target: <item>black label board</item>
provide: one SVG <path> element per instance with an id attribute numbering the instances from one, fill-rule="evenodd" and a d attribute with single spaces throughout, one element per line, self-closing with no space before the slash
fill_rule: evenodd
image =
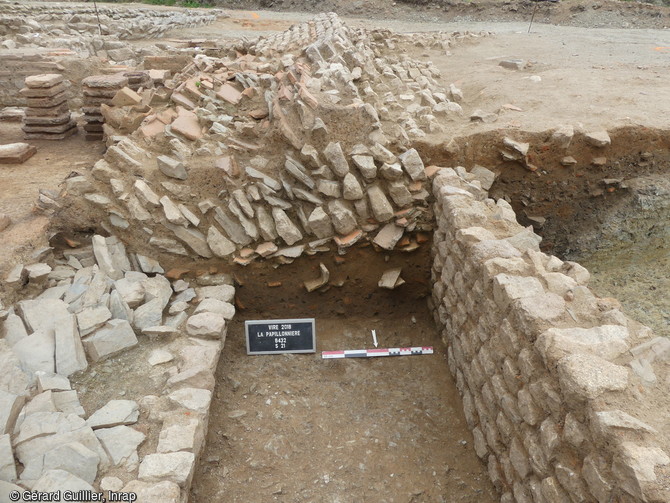
<path id="1" fill-rule="evenodd" d="M 247 354 L 309 353 L 316 353 L 316 342 L 315 319 L 306 319 L 264 320 L 251 320 L 245 321 L 245 331 L 247 347 Z"/>

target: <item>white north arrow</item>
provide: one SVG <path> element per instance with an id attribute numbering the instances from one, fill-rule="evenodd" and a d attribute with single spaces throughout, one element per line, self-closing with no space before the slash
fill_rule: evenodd
<path id="1" fill-rule="evenodd" d="M 377 339 L 376 332 L 375 330 L 372 330 L 373 342 L 375 347 L 378 347 L 378 343 Z"/>

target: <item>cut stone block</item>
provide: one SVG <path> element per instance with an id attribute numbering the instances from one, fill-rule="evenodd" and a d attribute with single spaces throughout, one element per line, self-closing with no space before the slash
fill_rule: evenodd
<path id="1" fill-rule="evenodd" d="M 0 164 L 20 164 L 24 162 L 35 154 L 37 150 L 35 146 L 30 145 L 26 143 L 14 143 L 10 144 L 0 145 Z"/>
<path id="2" fill-rule="evenodd" d="M 174 453 L 166 453 L 150 454 L 146 456 L 140 464 L 138 478 L 145 481 L 156 482 L 167 480 L 174 482 L 182 487 L 188 486 L 192 477 L 195 461 L 195 454 L 188 452 L 178 452 Z"/>
<path id="3" fill-rule="evenodd" d="M 91 415 L 85 423 L 94 430 L 100 428 L 107 428 L 120 425 L 128 425 L 136 423 L 139 417 L 139 408 L 136 402 L 131 400 L 111 400 L 104 406 Z"/>
<path id="4" fill-rule="evenodd" d="M 129 322 L 125 320 L 110 320 L 106 325 L 84 340 L 84 347 L 90 358 L 94 361 L 96 361 L 137 345 L 138 341 Z"/>
<path id="5" fill-rule="evenodd" d="M 102 428 L 95 431 L 96 436 L 109 454 L 113 466 L 120 466 L 124 467 L 129 471 L 134 471 L 139 466 L 139 459 L 137 451 L 138 446 L 145 440 L 146 436 L 142 433 L 134 429 L 124 425 L 120 425 L 112 428 Z"/>
<path id="6" fill-rule="evenodd" d="M 50 88 L 64 81 L 63 75 L 59 74 L 40 74 L 26 77 L 25 81 L 25 85 L 30 89 L 41 88 Z"/>

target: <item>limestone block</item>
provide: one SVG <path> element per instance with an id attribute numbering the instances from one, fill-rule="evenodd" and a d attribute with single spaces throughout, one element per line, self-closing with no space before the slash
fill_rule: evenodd
<path id="1" fill-rule="evenodd" d="M 208 298 L 201 301 L 195 309 L 194 314 L 198 314 L 204 312 L 210 312 L 220 314 L 224 317 L 225 320 L 230 320 L 234 317 L 235 311 L 235 307 L 231 303 L 222 301 L 214 298 Z"/>
<path id="2" fill-rule="evenodd" d="M 49 332 L 41 331 L 37 331 L 32 334 L 22 339 L 15 344 L 12 349 L 20 361 L 23 369 L 29 372 L 43 371 L 51 373 L 55 373 L 55 339 L 53 331 Z"/>
<path id="3" fill-rule="evenodd" d="M 388 188 L 389 194 L 394 202 L 397 206 L 403 208 L 411 205 L 414 200 L 410 192 L 405 184 L 401 182 L 392 182 L 388 184 Z"/>
<path id="4" fill-rule="evenodd" d="M 93 429 L 103 428 L 107 428 L 120 425 L 127 425 L 136 423 L 139 417 L 139 409 L 137 403 L 131 400 L 111 400 L 106 405 L 99 409 L 90 416 L 85 424 Z"/>
<path id="5" fill-rule="evenodd" d="M 17 306 L 17 311 L 22 317 L 28 330 L 33 332 L 38 331 L 53 332 L 56 320 L 69 314 L 68 305 L 61 300 L 57 299 L 36 299 L 20 301 Z"/>
<path id="6" fill-rule="evenodd" d="M 163 453 L 184 451 L 198 454 L 204 442 L 204 437 L 203 424 L 198 418 L 191 416 L 186 416 L 182 413 L 174 413 L 169 415 L 164 419 L 162 428 L 160 432 L 157 450 L 158 453 Z"/>
<path id="7" fill-rule="evenodd" d="M 348 173 L 344 176 L 343 183 L 343 198 L 347 200 L 358 200 L 364 198 L 364 193 L 360 183 L 352 173 Z"/>
<path id="8" fill-rule="evenodd" d="M 89 449 L 78 442 L 70 442 L 59 446 L 45 453 L 43 460 L 43 471 L 56 470 L 64 470 L 90 484 L 94 482 L 97 474 L 98 466 L 100 459 L 97 453 Z"/>
<path id="9" fill-rule="evenodd" d="M 303 236 L 299 229 L 282 209 L 278 208 L 272 208 L 272 215 L 274 220 L 277 233 L 286 243 L 286 244 L 290 246 L 301 240 Z"/>
<path id="10" fill-rule="evenodd" d="M 373 241 L 375 244 L 386 250 L 392 250 L 401 238 L 404 232 L 404 229 L 392 223 L 390 223 L 385 225 L 375 237 Z"/>
<path id="11" fill-rule="evenodd" d="M 416 149 L 411 149 L 398 156 L 405 170 L 412 180 L 422 180 L 426 178 L 426 176 L 423 163 Z"/>
<path id="12" fill-rule="evenodd" d="M 193 228 L 185 228 L 179 225 L 165 224 L 178 238 L 186 244 L 196 253 L 200 256 L 206 258 L 211 258 L 213 255 L 208 245 L 206 236 L 198 230 Z"/>
<path id="13" fill-rule="evenodd" d="M 171 401 L 183 407 L 201 414 L 207 414 L 211 401 L 212 392 L 210 390 L 194 388 L 181 388 L 170 393 L 168 397 Z"/>
<path id="14" fill-rule="evenodd" d="M 188 176 L 187 170 L 181 161 L 163 155 L 156 158 L 157 164 L 158 169 L 165 175 L 169 177 L 181 180 L 186 180 Z"/>
<path id="15" fill-rule="evenodd" d="M 606 503 L 611 500 L 611 494 L 612 486 L 606 475 L 608 472 L 608 463 L 600 456 L 593 452 L 584 458 L 581 473 L 587 483 L 589 491 L 596 499 L 600 503 Z"/>
<path id="16" fill-rule="evenodd" d="M 338 233 L 344 235 L 348 234 L 354 230 L 357 226 L 357 222 L 353 213 L 345 204 L 345 203 L 339 200 L 329 202 L 328 207 L 328 211 L 330 215 L 333 226 Z"/>
<path id="17" fill-rule="evenodd" d="M 597 131 L 586 133 L 585 138 L 588 144 L 595 147 L 601 148 L 611 145 L 611 140 L 609 134 L 605 130 L 601 131 Z"/>
<path id="18" fill-rule="evenodd" d="M 9 434 L 2 434 L 0 437 L 0 481 L 12 482 L 17 479 L 17 474 L 11 442 Z"/>
<path id="19" fill-rule="evenodd" d="M 226 237 L 214 226 L 210 226 L 207 233 L 207 243 L 212 252 L 218 257 L 226 257 L 235 252 L 236 248 L 234 243 L 233 243 Z M 261 234 L 263 231 L 263 227 L 261 227 Z"/>
<path id="20" fill-rule="evenodd" d="M 354 163 L 358 168 L 363 177 L 368 181 L 374 180 L 377 175 L 377 168 L 374 161 L 373 157 L 369 155 L 353 155 L 351 158 Z"/>
<path id="21" fill-rule="evenodd" d="M 41 493 L 49 493 L 57 491 L 61 491 L 61 493 L 65 491 L 94 491 L 94 488 L 87 482 L 65 470 L 57 469 L 45 471 L 42 475 L 33 485 L 32 490 Z"/>
<path id="22" fill-rule="evenodd" d="M 323 155 L 328 161 L 334 173 L 342 179 L 349 171 L 349 166 L 342 150 L 342 148 L 339 142 L 330 142 L 323 151 Z"/>
<path id="23" fill-rule="evenodd" d="M 24 324 L 20 317 L 12 313 L 9 313 L 3 323 L 2 334 L 7 344 L 11 346 L 28 335 Z"/>
<path id="24" fill-rule="evenodd" d="M 575 501 L 588 501 L 590 498 L 584 481 L 576 470 L 562 463 L 555 463 L 555 475 L 561 485 L 571 497 Z"/>
<path id="25" fill-rule="evenodd" d="M 195 463 L 195 457 L 193 453 L 187 452 L 175 452 L 171 453 L 148 454 L 140 464 L 138 478 L 141 480 L 151 482 L 159 482 L 165 480 L 171 481 L 183 487 L 188 486 L 192 477 Z"/>
<path id="26" fill-rule="evenodd" d="M 125 277 L 115 281 L 114 286 L 115 290 L 119 293 L 124 302 L 130 307 L 134 309 L 145 301 L 145 291 L 143 282 Z"/>
<path id="27" fill-rule="evenodd" d="M 111 312 L 109 310 L 106 306 L 98 306 L 86 308 L 76 315 L 77 317 L 77 324 L 81 335 L 83 338 L 96 330 L 112 318 Z"/>
<path id="28" fill-rule="evenodd" d="M 216 285 L 199 287 L 195 289 L 197 295 L 196 300 L 201 301 L 204 299 L 217 299 L 223 302 L 232 303 L 235 295 L 235 289 L 232 285 L 225 284 L 221 285 Z"/>
<path id="29" fill-rule="evenodd" d="M 515 436 L 512 440 L 510 447 L 509 454 L 510 462 L 521 479 L 525 479 L 530 472 L 530 466 L 528 462 L 528 455 L 523 446 L 522 442 Z"/>
<path id="30" fill-rule="evenodd" d="M 586 329 L 577 327 L 564 329 L 552 328 L 540 335 L 535 343 L 535 347 L 547 364 L 556 361 L 569 354 L 576 353 L 587 353 L 608 360 L 613 360 L 629 350 L 629 334 L 626 327 L 618 325 L 604 325 Z"/>
<path id="31" fill-rule="evenodd" d="M 96 361 L 137 345 L 138 341 L 129 322 L 125 320 L 109 320 L 106 325 L 84 340 L 84 347 L 92 361 Z M 157 302 L 160 307 L 160 301 L 156 300 L 151 302 Z M 141 306 L 138 310 L 143 308 L 145 306 Z"/>
<path id="32" fill-rule="evenodd" d="M 512 301 L 526 297 L 535 297 L 544 294 L 544 288 L 538 279 L 534 277 L 525 277 L 513 276 L 506 274 L 499 274 L 493 278 L 493 296 L 496 303 L 501 311 L 505 311 Z"/>
<path id="33" fill-rule="evenodd" d="M 332 180 L 326 180 L 322 179 L 317 181 L 317 189 L 320 193 L 333 198 L 337 198 L 341 197 L 341 189 L 340 182 Z"/>
<path id="34" fill-rule="evenodd" d="M 137 494 L 137 502 L 150 502 L 154 501 L 164 503 L 181 503 L 182 500 L 179 485 L 170 481 L 164 481 L 157 483 L 151 483 L 135 480 L 130 482 L 123 487 L 123 492 Z"/>
<path id="35" fill-rule="evenodd" d="M 209 338 L 221 338 L 224 334 L 224 330 L 226 325 L 224 315 L 212 312 L 201 312 L 203 313 L 196 314 L 188 318 L 186 326 L 186 329 L 189 335 L 193 336 Z"/>
<path id="36" fill-rule="evenodd" d="M 158 195 L 154 192 L 144 180 L 135 180 L 134 187 L 135 191 L 138 198 L 143 204 L 148 205 L 154 207 L 160 207 L 160 199 Z"/>
<path id="37" fill-rule="evenodd" d="M 387 198 L 383 191 L 379 186 L 373 185 L 368 188 L 368 197 L 372 211 L 376 220 L 382 223 L 390 220 L 393 216 L 393 208 Z"/>
<path id="38" fill-rule="evenodd" d="M 584 354 L 573 354 L 565 357 L 558 362 L 558 373 L 561 388 L 564 394 L 576 396 L 580 398 L 596 398 L 606 391 L 620 391 L 626 388 L 628 381 L 628 370 L 624 367 L 614 364 L 595 356 Z"/>
<path id="39" fill-rule="evenodd" d="M 113 427 L 97 429 L 94 433 L 109 454 L 113 466 L 120 466 L 131 472 L 137 469 L 139 462 L 137 448 L 146 438 L 144 434 L 130 427 L 123 425 Z"/>

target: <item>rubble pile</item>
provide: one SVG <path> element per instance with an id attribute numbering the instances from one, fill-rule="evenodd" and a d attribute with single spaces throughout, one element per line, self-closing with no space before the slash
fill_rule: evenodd
<path id="1" fill-rule="evenodd" d="M 183 280 L 169 281 L 159 263 L 149 257 L 127 253 L 124 244 L 114 237 L 93 236 L 92 245 L 66 250 L 61 258 L 14 268 L 6 279 L 8 284 L 34 293 L 10 308 L 0 307 L 3 337 L 0 341 L 0 360 L 3 370 L 0 381 L 0 494 L 29 489 L 37 491 L 76 490 L 121 490 L 141 494 L 140 501 L 184 502 L 196 462 L 203 444 L 214 381 L 214 371 L 225 339 L 227 321 L 234 316 L 232 279 L 220 274 L 198 278 L 200 284 L 193 287 Z M 119 398 L 110 400 L 96 410 L 85 410 L 71 381 L 94 364 L 97 369 L 112 357 L 117 361 L 125 351 L 148 344 L 150 339 L 161 342 L 139 367 L 145 393 L 155 389 L 158 393 L 128 397 L 126 389 L 116 389 Z"/>
<path id="2" fill-rule="evenodd" d="M 113 99 L 117 92 L 128 84 L 128 78 L 122 75 L 115 74 L 113 75 L 98 75 L 85 78 L 82 82 L 82 90 L 84 98 L 84 105 L 82 109 L 86 123 L 83 127 L 85 131 L 87 140 L 99 140 L 103 138 L 103 130 L 104 118 L 99 107 L 106 104 L 111 104 Z"/>
<path id="3" fill-rule="evenodd" d="M 142 99 L 152 106 L 148 113 L 133 106 L 103 107 L 109 149 L 88 175 L 67 179 L 68 204 L 81 217 L 80 196 L 84 194 L 95 206 L 86 210 L 106 232 L 116 233 L 134 247 L 157 249 L 174 256 L 223 257 L 244 265 L 262 256 L 286 261 L 335 246 L 341 251 L 367 238 L 383 249 L 401 248 L 410 251 L 419 246 L 411 233 L 431 229 L 432 216 L 426 181 L 433 168 L 427 169 L 409 142 L 441 129 L 437 115 L 459 114 L 460 106 L 452 99 L 457 90 L 446 91 L 434 79 L 440 73 L 434 66 L 394 56 L 380 57 L 387 46 L 365 31 L 349 29 L 333 14 L 323 14 L 280 35 L 250 43 L 245 54 L 219 58 L 197 55 L 179 74 Z M 132 117 L 141 117 L 134 132 L 117 126 L 134 122 Z"/>
<path id="4" fill-rule="evenodd" d="M 25 87 L 20 92 L 27 102 L 22 128 L 26 139 L 60 140 L 77 133 L 76 123 L 71 117 L 66 93 L 67 87 L 61 74 L 43 74 L 25 78 Z"/>

